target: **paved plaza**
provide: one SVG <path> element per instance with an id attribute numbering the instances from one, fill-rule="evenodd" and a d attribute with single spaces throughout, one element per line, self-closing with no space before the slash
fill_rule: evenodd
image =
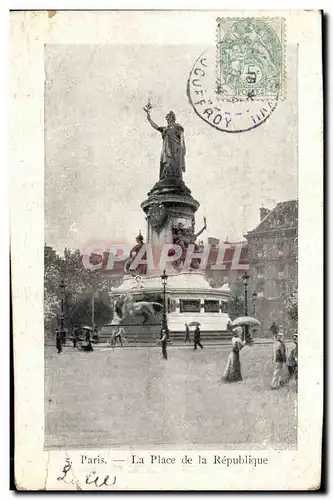
<path id="1" fill-rule="evenodd" d="M 296 413 L 297 394 L 294 380 L 276 392 L 270 389 L 273 368 L 271 344 L 256 344 L 251 347 L 245 347 L 240 354 L 244 381 L 232 384 L 220 384 L 219 380 L 226 364 L 230 346 L 213 346 L 195 351 L 189 346 L 171 346 L 168 350 L 169 360 L 162 360 L 160 348 L 101 348 L 91 352 L 81 352 L 66 346 L 62 354 L 57 354 L 55 347 L 47 347 L 45 353 L 45 448 L 112 447 L 130 446 L 149 449 L 160 443 L 167 447 L 182 448 L 199 447 L 216 448 L 216 443 L 220 443 L 219 448 L 261 448 L 265 447 L 286 448 L 295 448 L 297 440 L 296 429 L 297 420 Z"/>

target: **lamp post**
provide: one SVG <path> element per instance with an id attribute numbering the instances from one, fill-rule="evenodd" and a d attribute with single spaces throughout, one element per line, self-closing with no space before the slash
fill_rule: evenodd
<path id="1" fill-rule="evenodd" d="M 60 322 L 60 336 L 63 343 L 65 342 L 64 322 L 65 317 L 64 310 L 65 289 L 65 287 L 64 280 L 62 279 L 59 286 L 60 290 L 61 303 Z"/>
<path id="2" fill-rule="evenodd" d="M 244 315 L 247 316 L 248 316 L 248 281 L 250 277 L 247 273 L 246 271 L 242 278 L 244 286 L 244 292 L 245 304 Z"/>
<path id="3" fill-rule="evenodd" d="M 92 323 L 93 335 L 95 332 L 95 293 L 93 290 L 92 297 Z"/>
<path id="4" fill-rule="evenodd" d="M 248 281 L 250 277 L 246 271 L 242 277 L 243 282 L 244 286 L 244 315 L 247 316 L 248 316 Z M 249 338 L 249 326 L 247 325 L 245 325 L 245 340 L 248 340 Z"/>
<path id="5" fill-rule="evenodd" d="M 161 276 L 161 277 L 163 288 L 163 308 L 162 325 L 162 329 L 165 329 L 167 337 L 168 341 L 169 339 L 169 333 L 167 321 L 166 299 L 166 288 L 168 277 L 167 273 L 166 275 L 166 271 L 165 268 Z"/>
<path id="6" fill-rule="evenodd" d="M 256 310 L 256 304 L 257 294 L 255 290 L 254 290 L 252 295 L 253 307 L 253 315 L 255 318 Z"/>

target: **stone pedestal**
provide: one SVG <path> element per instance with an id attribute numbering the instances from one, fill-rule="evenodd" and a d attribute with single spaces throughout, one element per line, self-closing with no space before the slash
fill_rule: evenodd
<path id="1" fill-rule="evenodd" d="M 185 228 L 191 228 L 194 222 L 194 216 L 200 205 L 191 195 L 191 191 L 186 186 L 184 182 L 175 178 L 168 179 L 159 181 L 148 194 L 148 198 L 142 202 L 141 207 L 146 214 L 147 224 L 147 242 L 151 244 L 163 242 L 164 243 L 172 243 L 172 226 L 181 222 Z"/>
<path id="2" fill-rule="evenodd" d="M 228 307 L 222 308 L 221 304 L 227 304 L 230 293 L 229 285 L 224 285 L 220 288 L 213 289 L 206 280 L 203 272 L 197 271 L 181 272 L 169 276 L 166 291 L 166 297 L 168 305 L 168 311 L 167 315 L 168 327 L 171 333 L 179 333 L 185 331 L 185 323 L 189 323 L 193 321 L 198 321 L 201 326 L 201 331 L 204 333 L 216 334 L 216 338 L 219 339 L 221 334 L 226 334 L 229 317 L 226 311 Z M 143 277 L 142 282 L 142 288 L 138 289 L 134 277 L 127 276 L 121 286 L 114 290 L 112 294 L 114 297 L 130 293 L 134 297 L 136 301 L 141 301 L 143 296 L 151 295 L 152 296 L 163 295 L 163 288 L 159 276 L 151 276 Z M 195 311 L 190 311 L 187 306 L 192 302 L 194 303 L 198 302 L 199 308 Z M 210 310 L 207 306 L 213 303 L 217 305 L 216 310 Z M 157 331 L 160 328 L 158 324 Z"/>
<path id="3" fill-rule="evenodd" d="M 195 220 L 195 213 L 198 209 L 200 205 L 198 201 L 193 198 L 190 190 L 181 179 L 171 177 L 158 181 L 148 194 L 148 198 L 142 202 L 141 207 L 146 214 L 147 226 L 147 243 L 151 244 L 155 255 L 158 256 L 164 243 L 173 243 L 173 228 L 181 223 L 185 230 L 194 228 Z M 167 265 L 167 272 L 172 274 L 176 272 L 171 265 Z M 157 269 L 156 273 L 161 271 Z"/>

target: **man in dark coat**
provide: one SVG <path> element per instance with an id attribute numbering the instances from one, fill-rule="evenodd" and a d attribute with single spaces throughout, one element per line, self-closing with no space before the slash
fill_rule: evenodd
<path id="1" fill-rule="evenodd" d="M 277 389 L 281 387 L 285 381 L 284 376 L 283 369 L 286 362 L 286 349 L 285 345 L 283 341 L 283 332 L 278 332 L 280 333 L 276 334 L 274 346 L 274 356 L 275 368 L 271 385 L 271 389 Z"/>
<path id="2" fill-rule="evenodd" d="M 78 341 L 80 337 L 80 333 L 78 328 L 75 328 L 73 334 L 73 347 L 76 348 L 77 346 Z"/>
<path id="3" fill-rule="evenodd" d="M 61 332 L 57 329 L 55 330 L 56 336 L 56 344 L 57 352 L 60 353 L 62 352 L 62 339 Z"/>
<path id="4" fill-rule="evenodd" d="M 295 333 L 295 335 L 293 335 L 294 346 L 290 352 L 287 361 L 287 366 L 289 371 L 290 377 L 295 376 L 296 381 L 297 380 L 298 370 L 298 337 Z"/>
<path id="5" fill-rule="evenodd" d="M 273 338 L 274 337 L 278 334 L 279 329 L 274 320 L 270 328 L 270 330 L 272 334 Z"/>
<path id="6" fill-rule="evenodd" d="M 194 350 L 196 350 L 198 345 L 199 345 L 201 349 L 203 349 L 203 345 L 201 343 L 201 332 L 198 324 L 195 328 L 194 335 Z"/>
<path id="7" fill-rule="evenodd" d="M 162 353 L 163 358 L 167 360 L 168 359 L 167 352 L 167 333 L 165 329 L 162 329 L 161 335 L 161 339 Z"/>

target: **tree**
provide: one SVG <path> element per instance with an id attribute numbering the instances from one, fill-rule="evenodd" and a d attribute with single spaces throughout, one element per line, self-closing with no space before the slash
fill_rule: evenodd
<path id="1" fill-rule="evenodd" d="M 296 287 L 294 283 L 292 286 L 288 287 L 288 289 L 282 293 L 282 307 L 287 313 L 290 318 L 295 321 L 298 321 L 298 294 L 297 285 Z"/>
<path id="2" fill-rule="evenodd" d="M 232 288 L 230 296 L 228 302 L 228 313 L 232 321 L 233 320 L 240 316 L 244 315 L 245 302 L 244 295 L 244 287 L 241 281 L 236 281 Z"/>
<path id="3" fill-rule="evenodd" d="M 297 329 L 298 319 L 298 258 L 297 245 L 295 248 L 295 260 L 294 262 L 287 280 L 284 285 L 284 289 L 281 295 L 281 306 L 283 310 L 287 313 L 288 317 L 292 320 L 293 328 Z"/>
<path id="4" fill-rule="evenodd" d="M 65 317 L 64 326 L 70 329 L 76 324 L 91 323 L 92 305 L 92 297 L 95 296 L 95 322 L 99 327 L 112 317 L 112 309 L 109 303 L 108 292 L 110 289 L 110 282 L 100 274 L 98 270 L 93 271 L 85 268 L 82 263 L 81 255 L 79 250 L 72 251 L 68 249 L 65 249 L 63 256 L 58 255 L 52 247 L 45 245 L 44 252 L 44 319 L 46 336 L 56 328 L 59 324 L 59 319 L 61 303 L 60 282 L 64 279 L 65 286 L 64 307 Z"/>
<path id="5" fill-rule="evenodd" d="M 60 258 L 56 253 L 54 249 L 45 245 L 44 250 L 44 326 L 46 332 L 51 332 L 56 328 L 60 309 L 60 300 L 59 285 L 61 277 L 60 270 Z"/>
<path id="6" fill-rule="evenodd" d="M 84 294 L 74 301 L 67 304 L 68 308 L 67 311 L 65 324 L 69 330 L 72 330 L 74 326 L 87 324 L 91 326 L 92 318 L 92 297 Z M 94 297 L 94 322 L 97 327 L 100 327 L 112 320 L 113 314 L 113 310 L 110 304 L 106 303 L 100 293 Z"/>

